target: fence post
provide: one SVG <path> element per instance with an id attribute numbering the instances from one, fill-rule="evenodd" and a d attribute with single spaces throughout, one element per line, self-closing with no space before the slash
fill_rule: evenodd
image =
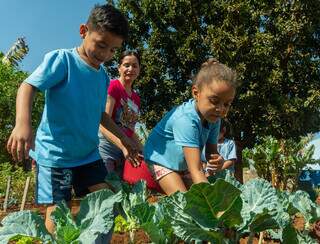
<path id="1" fill-rule="evenodd" d="M 20 210 L 20 211 L 24 210 L 26 200 L 29 186 L 30 180 L 30 176 L 28 176 L 26 181 L 24 191 L 21 205 Z"/>
<path id="2" fill-rule="evenodd" d="M 11 182 L 11 176 L 8 176 L 7 181 L 7 185 L 5 197 L 3 208 L 4 212 L 8 211 L 7 210 L 8 201 L 10 188 Z"/>

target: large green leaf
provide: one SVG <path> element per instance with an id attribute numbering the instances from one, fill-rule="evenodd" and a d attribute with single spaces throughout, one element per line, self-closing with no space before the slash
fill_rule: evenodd
<path id="1" fill-rule="evenodd" d="M 256 215 L 263 214 L 264 217 L 266 213 L 267 214 L 274 217 L 277 212 L 278 202 L 278 198 L 275 190 L 270 183 L 262 179 L 253 179 L 245 184 L 242 191 L 241 196 L 243 203 L 243 207 L 241 213 L 243 219 L 243 223 L 239 226 L 238 230 L 243 232 L 247 232 L 255 228 L 251 225 L 255 219 L 257 222 Z"/>
<path id="2" fill-rule="evenodd" d="M 56 238 L 59 243 L 71 243 L 74 241 L 76 244 L 81 231 L 79 227 L 77 227 L 74 221 L 70 210 L 64 201 L 59 203 L 58 203 L 56 208 L 55 209 L 55 210 L 51 215 L 56 227 Z"/>
<path id="3" fill-rule="evenodd" d="M 308 232 L 297 232 L 297 236 L 298 242 L 300 244 L 314 244 L 319 243 L 318 241 L 310 236 Z"/>
<path id="4" fill-rule="evenodd" d="M 223 240 L 224 234 L 220 229 L 212 230 L 206 229 L 201 227 L 194 222 L 187 218 L 179 218 L 172 220 L 172 224 L 174 231 L 175 234 L 182 239 L 187 242 L 198 241 L 209 241 L 213 243 L 225 243 L 224 238 Z"/>
<path id="5" fill-rule="evenodd" d="M 177 242 L 175 241 L 176 237 L 173 232 L 173 229 L 170 222 L 167 217 L 164 205 L 165 204 L 157 203 L 154 205 L 155 209 L 154 214 L 152 220 L 152 221 L 144 223 L 141 226 L 148 234 L 153 243 L 162 244 L 169 244 Z"/>
<path id="6" fill-rule="evenodd" d="M 194 220 L 188 213 L 184 211 L 188 203 L 187 204 L 186 198 L 184 193 L 178 192 L 162 200 L 160 204 L 164 204 L 164 208 L 166 209 L 166 215 L 171 224 L 175 234 L 183 240 L 188 242 L 195 241 L 204 241 L 202 240 L 210 241 L 214 243 L 223 243 L 223 233 L 218 229 L 212 230 L 203 227 L 197 224 Z"/>
<path id="7" fill-rule="evenodd" d="M 229 228 L 231 228 L 241 224 L 242 222 L 241 212 L 242 206 L 242 201 L 240 197 L 237 197 L 228 209 L 223 213 L 219 219 L 219 226 L 223 225 Z"/>
<path id="8" fill-rule="evenodd" d="M 78 238 L 79 237 L 81 232 L 80 229 L 74 226 L 70 225 L 65 225 L 67 226 L 63 226 L 56 230 L 56 239 L 59 244 L 80 244 L 80 242 Z"/>
<path id="9" fill-rule="evenodd" d="M 242 189 L 243 185 L 228 171 L 224 180 L 229 183 L 236 187 L 237 188 L 242 191 Z"/>
<path id="10" fill-rule="evenodd" d="M 99 234 L 107 234 L 113 226 L 114 220 L 114 204 L 122 201 L 122 191 L 115 194 L 106 189 L 98 191 L 89 194 L 81 201 L 79 213 L 77 215 L 75 220 L 76 224 L 80 227 L 81 233 L 78 239 L 83 243 L 90 243 L 96 239 Z"/>
<path id="11" fill-rule="evenodd" d="M 269 214 L 267 209 L 263 209 L 263 212 L 261 213 L 256 214 L 253 219 L 249 226 L 250 233 L 251 232 L 256 233 L 270 229 L 275 229 L 279 228 L 279 226 L 275 218 Z"/>
<path id="12" fill-rule="evenodd" d="M 106 176 L 105 181 L 110 187 L 113 191 L 117 192 L 122 191 L 125 193 L 129 193 L 130 192 L 132 187 L 126 182 L 124 182 L 115 172 L 111 172 Z"/>
<path id="13" fill-rule="evenodd" d="M 73 219 L 70 209 L 64 201 L 57 203 L 57 206 L 51 215 L 52 220 L 55 222 L 56 228 L 60 228 L 60 227 L 69 225 L 73 226 L 77 226 L 76 225 Z"/>
<path id="14" fill-rule="evenodd" d="M 3 226 L 0 229 L 0 243 L 7 243 L 11 237 L 13 237 L 19 234 L 21 235 L 35 237 L 39 237 L 42 241 L 46 242 L 53 241 L 51 236 L 46 229 L 44 224 L 44 220 L 37 214 L 28 210 L 26 211 L 15 212 L 6 216 L 1 222 Z"/>
<path id="15" fill-rule="evenodd" d="M 219 222 L 219 218 L 226 214 L 226 216 L 232 217 L 228 223 L 229 225 L 233 225 L 240 224 L 242 219 L 240 214 L 241 206 L 241 200 L 235 200 L 240 196 L 241 191 L 229 183 L 219 178 L 213 185 L 206 183 L 202 183 L 193 185 L 190 190 L 186 192 L 185 196 L 187 203 L 184 211 L 190 215 L 196 222 L 203 226 L 207 228 L 216 228 Z M 233 204 L 237 205 L 236 207 L 232 207 Z M 225 220 L 228 218 L 224 217 L 222 218 Z"/>
<path id="16" fill-rule="evenodd" d="M 303 214 L 303 216 L 307 224 L 311 224 L 320 219 L 320 207 L 316 206 L 310 199 L 309 195 L 306 192 L 302 191 L 297 191 L 289 196 L 289 200 L 293 207 Z"/>
<path id="17" fill-rule="evenodd" d="M 155 206 L 149 205 L 149 203 L 148 202 L 144 202 L 133 207 L 130 212 L 131 212 L 131 215 L 136 217 L 137 220 L 140 225 L 144 223 L 151 222 L 153 218 L 155 211 Z"/>
<path id="18" fill-rule="evenodd" d="M 282 234 L 282 238 L 283 244 L 298 244 L 299 242 L 297 236 L 297 234 L 294 228 L 292 227 L 294 226 L 289 225 L 281 231 L 283 232 Z"/>
<path id="19" fill-rule="evenodd" d="M 141 180 L 142 181 L 137 182 L 133 187 L 131 193 L 130 192 L 129 197 L 131 205 L 131 206 L 135 206 L 136 205 L 147 201 L 147 191 L 146 182 Z"/>

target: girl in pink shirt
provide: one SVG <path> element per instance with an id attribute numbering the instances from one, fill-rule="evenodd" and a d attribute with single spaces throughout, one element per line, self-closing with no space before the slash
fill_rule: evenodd
<path id="1" fill-rule="evenodd" d="M 135 143 L 137 148 L 142 152 L 142 146 L 137 136 L 134 131 L 135 125 L 138 119 L 140 106 L 140 98 L 136 92 L 132 88 L 133 83 L 140 73 L 140 57 L 138 53 L 133 51 L 126 51 L 120 56 L 118 70 L 120 75 L 119 79 L 111 80 L 108 90 L 108 96 L 106 106 L 106 111 L 129 138 Z M 99 151 L 109 173 L 110 172 L 115 172 L 120 176 L 122 176 L 124 162 L 127 157 L 135 167 L 140 164 L 138 158 L 130 158 L 127 150 L 118 138 L 104 127 L 100 127 L 100 130 L 105 132 L 108 137 L 104 137 L 100 132 L 99 136 L 100 140 L 99 147 Z"/>

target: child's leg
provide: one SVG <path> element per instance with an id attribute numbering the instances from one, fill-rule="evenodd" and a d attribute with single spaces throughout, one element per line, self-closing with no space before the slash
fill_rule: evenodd
<path id="1" fill-rule="evenodd" d="M 187 189 L 184 183 L 184 182 L 179 174 L 175 172 L 172 172 L 164 176 L 158 181 L 160 186 L 164 192 L 168 195 L 170 195 L 176 192 L 177 191 L 183 192 L 187 191 Z"/>
<path id="2" fill-rule="evenodd" d="M 72 184 L 73 184 L 74 190 L 77 197 L 82 197 L 91 192 L 92 192 L 103 189 L 109 188 L 107 183 L 105 181 L 108 172 L 102 160 L 98 160 L 91 163 L 77 167 L 76 166 L 73 170 L 73 176 L 74 176 Z"/>
<path id="3" fill-rule="evenodd" d="M 53 221 L 51 219 L 51 213 L 55 210 L 56 206 L 57 205 L 49 205 L 51 206 L 47 206 L 46 210 L 45 219 L 45 225 L 49 233 L 53 234 L 55 229 L 55 225 Z"/>
<path id="4" fill-rule="evenodd" d="M 53 233 L 55 227 L 54 223 L 51 219 L 51 214 L 54 210 L 56 206 L 55 204 L 63 200 L 67 202 L 71 201 L 72 177 L 72 170 L 67 168 L 54 168 L 43 166 L 36 164 L 36 200 L 37 204 L 43 204 L 47 205 L 46 212 L 45 221 L 45 225 L 47 229 L 50 233 Z"/>
<path id="5" fill-rule="evenodd" d="M 74 179 L 73 184 L 76 195 L 81 196 L 88 193 L 103 189 L 109 188 L 107 183 L 105 182 L 105 178 L 107 175 L 107 171 L 105 166 L 102 160 L 98 160 L 89 164 L 77 167 L 74 171 Z M 95 240 L 94 244 L 101 244 L 110 243 L 113 233 L 113 226 L 107 234 L 102 234 Z M 116 215 L 116 213 L 113 214 Z"/>
<path id="6" fill-rule="evenodd" d="M 153 176 L 154 180 L 158 181 L 159 184 L 162 189 L 165 193 L 165 194 L 170 195 L 178 191 L 184 192 L 187 191 L 186 187 L 180 174 L 179 173 L 172 170 L 159 165 L 153 164 L 148 164 L 149 169 L 151 173 Z"/>

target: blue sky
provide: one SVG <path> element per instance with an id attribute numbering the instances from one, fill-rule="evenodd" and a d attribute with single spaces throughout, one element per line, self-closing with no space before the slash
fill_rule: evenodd
<path id="1" fill-rule="evenodd" d="M 103 4 L 107 2 L 104 0 L 31 0 L 27 1 L 23 0 L 0 0 L 0 7 L 1 11 L 0 18 L 0 22 L 2 26 L 0 41 L 0 52 L 6 53 L 18 37 L 25 37 L 30 50 L 28 54 L 21 63 L 20 68 L 25 71 L 32 72 L 40 63 L 45 53 L 52 50 L 60 48 L 71 48 L 79 45 L 81 41 L 79 34 L 79 25 L 86 22 L 89 12 L 96 3 Z"/>

